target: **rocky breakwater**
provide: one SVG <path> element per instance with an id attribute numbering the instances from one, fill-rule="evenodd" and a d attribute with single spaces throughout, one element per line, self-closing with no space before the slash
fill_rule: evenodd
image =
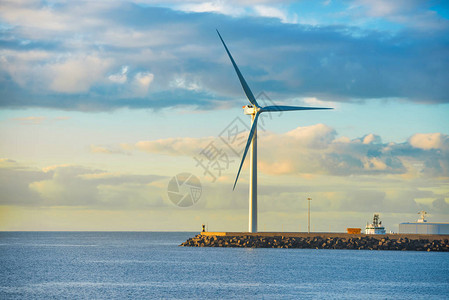
<path id="1" fill-rule="evenodd" d="M 449 243 L 448 239 L 435 239 L 433 240 L 416 238 L 412 239 L 405 237 L 392 238 L 387 236 L 381 237 L 373 237 L 365 235 L 350 237 L 329 237 L 317 236 L 303 237 L 281 236 L 261 236 L 253 235 L 231 236 L 205 235 L 199 234 L 183 243 L 179 246 L 198 247 L 235 247 L 258 248 L 288 248 L 311 249 L 344 249 L 367 250 L 400 250 L 423 251 L 438 251 L 449 252 Z"/>

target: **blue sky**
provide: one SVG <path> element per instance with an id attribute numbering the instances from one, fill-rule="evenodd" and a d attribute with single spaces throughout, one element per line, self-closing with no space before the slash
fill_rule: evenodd
<path id="1" fill-rule="evenodd" d="M 305 197 L 312 196 L 316 201 L 316 230 L 328 230 L 330 223 L 336 231 L 362 225 L 379 211 L 392 231 L 399 222 L 414 220 L 417 210 L 426 209 L 434 221 L 449 221 L 449 87 L 449 11 L 446 1 L 227 1 L 31 1 L 4 1 L 0 13 L 0 143 L 2 197 L 0 201 L 0 230 L 197 230 L 204 221 L 215 230 L 245 230 L 247 225 L 247 169 L 243 170 L 237 191 L 231 189 L 240 158 L 230 153 L 232 161 L 213 183 L 193 159 L 211 142 L 221 146 L 220 134 L 236 117 L 250 124 L 240 109 L 247 101 L 215 30 L 219 29 L 255 96 L 262 92 L 276 104 L 335 107 L 334 111 L 289 113 L 267 117 L 260 131 L 259 161 L 260 215 L 259 228 L 297 230 L 304 222 Z M 182 172 L 194 173 L 203 183 L 203 193 L 199 204 L 189 209 L 181 209 L 171 204 L 167 196 L 167 184 L 171 177 Z"/>

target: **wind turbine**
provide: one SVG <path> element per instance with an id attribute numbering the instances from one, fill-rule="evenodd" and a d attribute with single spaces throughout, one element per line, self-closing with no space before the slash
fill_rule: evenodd
<path id="1" fill-rule="evenodd" d="M 250 172 L 249 195 L 249 232 L 257 232 L 257 122 L 259 115 L 263 112 L 309 110 L 318 110 L 331 109 L 333 108 L 309 107 L 287 106 L 276 106 L 278 105 L 261 107 L 257 102 L 253 94 L 240 71 L 220 34 L 217 30 L 220 39 L 230 59 L 239 79 L 243 89 L 251 105 L 244 106 L 244 114 L 251 115 L 251 127 L 249 135 L 238 172 L 234 183 L 233 190 L 235 189 L 242 167 L 250 145 L 251 145 L 250 158 Z"/>

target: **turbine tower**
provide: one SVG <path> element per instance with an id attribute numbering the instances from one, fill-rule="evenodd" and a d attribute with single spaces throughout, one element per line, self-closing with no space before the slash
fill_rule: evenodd
<path id="1" fill-rule="evenodd" d="M 300 110 L 316 110 L 331 109 L 333 108 L 309 107 L 285 106 L 269 106 L 261 107 L 257 102 L 253 94 L 240 71 L 220 34 L 217 30 L 220 39 L 230 59 L 239 79 L 243 89 L 251 105 L 244 106 L 244 114 L 251 115 L 251 127 L 249 135 L 234 184 L 233 189 L 234 190 L 236 185 L 246 156 L 249 148 L 251 145 L 250 158 L 250 172 L 249 195 L 249 232 L 257 232 L 257 122 L 259 115 L 263 112 L 295 111 Z"/>

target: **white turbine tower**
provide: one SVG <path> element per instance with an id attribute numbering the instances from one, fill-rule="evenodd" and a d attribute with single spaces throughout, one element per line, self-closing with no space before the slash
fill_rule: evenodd
<path id="1" fill-rule="evenodd" d="M 250 145 L 251 145 L 250 160 L 250 172 L 249 195 L 249 232 L 257 232 L 257 121 L 259 116 L 262 112 L 308 110 L 314 110 L 333 109 L 331 108 L 305 107 L 289 106 L 269 106 L 261 107 L 257 102 L 253 94 L 241 73 L 220 34 L 217 29 L 217 32 L 231 61 L 239 79 L 243 89 L 251 105 L 244 106 L 244 114 L 251 115 L 252 119 L 251 127 L 249 135 L 233 188 L 234 191 L 242 167 Z"/>

